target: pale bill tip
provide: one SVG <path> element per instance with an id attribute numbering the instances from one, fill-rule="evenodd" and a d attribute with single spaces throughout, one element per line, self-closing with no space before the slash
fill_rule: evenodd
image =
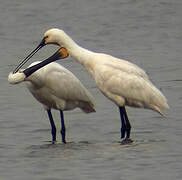
<path id="1" fill-rule="evenodd" d="M 11 84 L 16 84 L 21 82 L 24 81 L 24 80 L 26 77 L 24 73 L 23 72 L 19 72 L 12 74 L 14 73 L 10 72 L 8 78 L 8 82 Z"/>

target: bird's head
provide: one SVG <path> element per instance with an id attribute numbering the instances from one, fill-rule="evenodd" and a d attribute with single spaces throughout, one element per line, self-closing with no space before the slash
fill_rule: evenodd
<path id="1" fill-rule="evenodd" d="M 60 40 L 62 36 L 63 38 L 64 36 L 64 31 L 56 28 L 53 28 L 48 30 L 44 33 L 44 37 L 42 41 L 44 44 L 45 45 L 50 44 L 54 44 L 60 46 L 61 46 Z"/>

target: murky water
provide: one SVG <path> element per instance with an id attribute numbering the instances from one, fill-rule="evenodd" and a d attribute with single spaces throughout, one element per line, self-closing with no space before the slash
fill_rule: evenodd
<path id="1" fill-rule="evenodd" d="M 0 52 L 1 56 L 0 65 L 0 143 L 0 179 L 7 180 L 33 180 L 93 180 L 97 179 L 104 180 L 147 180 L 161 179 L 160 180 L 182 179 L 182 106 L 182 58 L 181 51 L 182 37 L 181 33 L 182 25 L 182 2 L 178 0 L 122 0 L 80 1 L 56 0 L 52 1 L 44 0 L 30 1 L 18 0 L 7 0 L 0 3 L 0 40 Z M 123 146 L 118 143 L 120 134 L 119 132 L 120 122 L 118 110 L 116 106 L 108 100 L 97 90 L 93 81 L 83 68 L 72 59 L 61 61 L 61 64 L 73 72 L 91 92 L 95 97 L 97 105 L 97 113 L 88 115 L 76 110 L 64 113 L 67 130 L 67 139 L 69 143 L 65 145 L 61 144 L 61 139 L 58 133 L 58 144 L 51 145 L 50 126 L 46 114 L 39 103 L 34 100 L 23 84 L 13 86 L 7 83 L 7 75 L 14 69 L 15 65 L 35 47 L 42 37 L 44 31 L 52 27 L 58 27 L 63 29 L 82 46 L 95 51 L 108 53 L 118 57 L 127 59 L 145 69 L 156 86 L 160 88 L 169 100 L 170 109 L 166 118 L 161 117 L 156 113 L 148 110 L 127 108 L 128 113 L 132 126 L 132 137 L 135 142 L 131 145 Z M 57 48 L 53 46 L 47 46 L 36 55 L 34 60 L 43 59 L 51 55 Z M 54 115 L 57 126 L 60 127 L 59 113 L 55 111 Z"/>

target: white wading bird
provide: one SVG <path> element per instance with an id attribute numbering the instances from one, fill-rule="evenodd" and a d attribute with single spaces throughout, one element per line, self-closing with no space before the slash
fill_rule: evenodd
<path id="1" fill-rule="evenodd" d="M 152 84 L 144 70 L 143 71 L 140 67 L 125 60 L 114 57 L 107 54 L 93 52 L 81 47 L 77 44 L 62 30 L 53 28 L 45 32 L 44 37 L 40 44 L 18 65 L 14 72 L 16 72 L 40 49 L 44 46 L 48 44 L 54 44 L 66 48 L 68 54 L 85 67 L 86 69 L 91 75 L 95 81 L 97 86 L 104 95 L 112 101 L 119 107 L 121 122 L 121 138 L 126 138 L 122 141 L 126 143 L 132 142 L 130 139 L 130 134 L 131 126 L 126 113 L 125 106 L 144 108 L 151 109 L 163 115 L 165 111 L 169 108 L 167 101 L 163 94 Z"/>
<path id="2" fill-rule="evenodd" d="M 55 58 L 49 58 L 44 61 L 38 61 L 31 64 L 28 69 L 18 71 L 18 72 L 13 74 L 11 73 L 9 74 L 8 81 L 12 84 L 16 84 L 25 81 L 28 89 L 39 102 L 43 104 L 44 107 L 47 111 L 51 126 L 52 130 L 52 142 L 54 143 L 56 140 L 56 126 L 55 126 L 51 111 L 52 108 L 60 111 L 61 123 L 61 127 L 62 143 L 66 143 L 65 137 L 66 133 L 66 129 L 65 127 L 64 120 L 63 111 L 70 110 L 74 109 L 78 107 L 86 113 L 95 112 L 95 107 L 92 96 L 79 80 L 79 79 L 75 77 L 72 73 L 65 68 L 54 62 L 50 60 L 53 59 L 65 58 L 68 54 L 65 48 L 61 48 L 51 57 Z"/>

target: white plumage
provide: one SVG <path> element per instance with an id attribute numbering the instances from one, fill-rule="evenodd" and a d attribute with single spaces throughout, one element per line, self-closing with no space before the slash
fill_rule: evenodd
<path id="1" fill-rule="evenodd" d="M 106 54 L 93 52 L 81 47 L 70 38 L 63 30 L 57 29 L 51 29 L 45 32 L 44 37 L 41 43 L 37 48 L 38 49 L 42 47 L 47 44 L 55 44 L 60 46 L 66 48 L 69 54 L 78 62 L 83 65 L 86 69 L 91 75 L 95 81 L 97 86 L 101 91 L 101 92 L 118 106 L 120 111 L 121 121 L 122 125 L 121 130 L 121 138 L 124 138 L 126 133 L 126 142 L 132 142 L 129 140 L 130 134 L 130 129 L 131 127 L 126 113 L 125 106 L 137 107 L 151 109 L 158 112 L 163 115 L 168 108 L 167 100 L 164 96 L 152 83 L 149 79 L 145 71 L 136 65 L 131 63 L 128 61 L 111 56 Z M 27 56 L 26 61 L 30 58 Z M 35 52 L 30 53 L 35 55 Z"/>
<path id="2" fill-rule="evenodd" d="M 95 107 L 92 95 L 88 91 L 76 77 L 69 71 L 57 63 L 53 62 L 49 64 L 36 71 L 28 77 L 26 77 L 22 70 L 14 74 L 10 73 L 8 79 L 11 84 L 16 84 L 25 81 L 26 85 L 29 90 L 38 101 L 43 104 L 44 108 L 48 111 L 49 118 L 52 126 L 53 142 L 56 142 L 55 127 L 50 109 L 55 109 L 60 110 L 61 116 L 63 122 L 62 126 L 64 126 L 64 119 L 62 111 L 71 110 L 76 108 L 80 108 L 82 110 L 87 113 L 95 112 Z M 33 63 L 28 67 L 30 67 L 41 62 L 39 61 Z M 66 143 L 65 138 L 62 131 L 63 138 L 63 142 Z"/>
<path id="3" fill-rule="evenodd" d="M 167 100 L 163 95 L 152 83 L 149 79 L 147 75 L 142 69 L 135 65 L 127 61 L 120 59 L 104 54 L 99 54 L 95 53 L 94 58 L 90 63 L 90 65 L 84 64 L 86 68 L 91 74 L 95 81 L 98 87 L 103 93 L 106 96 L 119 106 L 126 106 L 124 105 L 135 107 L 139 107 L 151 109 L 156 111 L 163 115 L 168 108 Z"/>
<path id="4" fill-rule="evenodd" d="M 95 111 L 95 107 L 93 99 L 91 95 L 88 91 L 82 84 L 78 78 L 65 68 L 57 63 L 54 62 L 47 65 L 33 73 L 32 75 L 25 79 L 26 84 L 28 88 L 33 95 L 37 100 L 43 104 L 46 109 L 50 109 L 52 108 L 64 111 L 67 110 L 71 110 L 78 107 L 86 113 L 93 112 Z M 30 67 L 40 62 L 38 61 L 31 64 Z"/>
<path id="5" fill-rule="evenodd" d="M 98 87 L 106 96 L 112 100 L 119 106 L 129 105 L 130 106 L 143 107 L 147 108 L 152 109 L 162 114 L 163 114 L 168 107 L 167 100 L 159 90 L 152 84 L 144 70 L 143 70 L 136 65 L 131 63 L 128 61 L 121 59 L 105 54 L 92 52 L 79 46 L 63 31 L 59 29 L 51 29 L 44 33 L 45 40 L 45 44 L 55 43 L 66 48 L 69 54 L 73 57 L 87 69 L 95 80 Z"/>

